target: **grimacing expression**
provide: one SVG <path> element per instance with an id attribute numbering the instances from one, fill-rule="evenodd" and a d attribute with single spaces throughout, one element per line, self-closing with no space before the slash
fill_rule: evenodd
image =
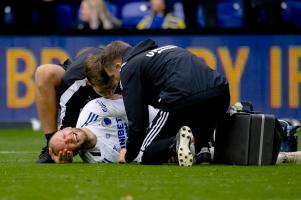
<path id="1" fill-rule="evenodd" d="M 74 155 L 76 155 L 84 143 L 86 141 L 87 137 L 86 133 L 82 130 L 81 129 L 68 127 L 61 130 L 56 133 L 51 140 L 50 147 L 51 145 L 52 150 L 55 155 L 58 155 L 59 151 L 66 149 L 69 151 L 72 151 Z"/>

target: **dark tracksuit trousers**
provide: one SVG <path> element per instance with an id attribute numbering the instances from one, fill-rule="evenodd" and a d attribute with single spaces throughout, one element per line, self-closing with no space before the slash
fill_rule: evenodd
<path id="1" fill-rule="evenodd" d="M 209 147 L 208 143 L 212 137 L 216 126 L 219 121 L 222 120 L 229 106 L 230 100 L 230 95 L 228 94 L 223 95 L 211 98 L 168 112 L 161 110 L 157 115 L 147 130 L 147 135 L 140 150 L 143 151 L 142 164 L 162 164 L 167 162 L 168 160 L 175 152 L 173 148 L 176 142 L 175 137 L 179 129 L 183 126 L 188 126 L 191 128 L 195 141 L 195 152 L 198 153 L 202 147 Z"/>

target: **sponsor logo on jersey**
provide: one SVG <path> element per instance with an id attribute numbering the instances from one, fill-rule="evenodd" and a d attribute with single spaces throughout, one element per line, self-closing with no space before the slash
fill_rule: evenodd
<path id="1" fill-rule="evenodd" d="M 126 122 L 125 122 L 120 118 L 116 117 L 117 127 L 117 132 L 119 143 L 121 148 L 126 148 L 126 138 L 127 134 L 126 127 L 128 126 Z"/>
<path id="2" fill-rule="evenodd" d="M 95 101 L 99 104 L 103 112 L 107 112 L 108 110 L 108 109 L 104 103 L 101 101 L 99 100 Z"/>
<path id="3" fill-rule="evenodd" d="M 159 54 L 166 50 L 170 49 L 177 48 L 177 46 L 171 45 L 166 45 L 168 46 L 164 46 L 156 49 L 150 50 L 152 51 L 147 52 L 146 56 L 149 57 L 153 57 L 156 53 Z"/>

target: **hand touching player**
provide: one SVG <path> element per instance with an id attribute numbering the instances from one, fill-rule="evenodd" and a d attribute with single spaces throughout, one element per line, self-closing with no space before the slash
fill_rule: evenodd
<path id="1" fill-rule="evenodd" d="M 126 163 L 125 159 L 126 149 L 124 148 L 120 150 L 122 151 L 119 152 L 119 156 L 118 163 L 122 164 Z"/>

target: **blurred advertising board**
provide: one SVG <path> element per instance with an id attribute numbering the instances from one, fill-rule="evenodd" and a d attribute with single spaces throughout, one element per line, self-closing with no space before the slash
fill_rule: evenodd
<path id="1" fill-rule="evenodd" d="M 131 44 L 135 44 L 147 38 L 151 38 L 161 45 L 173 44 L 188 49 L 213 68 L 226 76 L 229 81 L 231 88 L 231 103 L 238 101 L 249 101 L 253 103 L 255 110 L 264 112 L 274 114 L 278 117 L 288 117 L 301 119 L 300 99 L 301 67 L 301 38 L 297 35 L 246 35 L 242 36 L 232 35 L 223 36 L 215 35 L 212 36 L 184 35 L 179 36 L 175 35 L 154 36 L 148 35 L 140 36 L 84 36 L 80 37 L 76 36 L 0 36 L 0 111 L 0 122 L 25 122 L 37 117 L 35 105 L 34 76 L 34 72 L 37 66 L 48 63 L 61 63 L 68 57 L 74 58 L 77 52 L 86 47 L 97 46 L 103 46 L 114 40 L 122 40 Z"/>

